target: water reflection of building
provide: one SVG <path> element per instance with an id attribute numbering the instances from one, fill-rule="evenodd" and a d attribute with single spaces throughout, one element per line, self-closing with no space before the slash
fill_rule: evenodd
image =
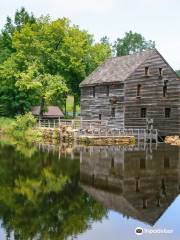
<path id="1" fill-rule="evenodd" d="M 160 145 L 158 148 L 153 150 L 148 148 L 141 150 L 135 149 L 134 151 L 130 151 L 130 149 L 124 149 L 117 147 L 89 147 L 81 149 L 80 163 L 80 168 L 81 182 L 84 189 L 97 200 L 101 202 L 104 207 L 120 212 L 125 216 L 132 217 L 149 224 L 153 226 L 156 222 L 174 200 L 179 193 L 180 189 L 180 148 L 166 145 Z"/>

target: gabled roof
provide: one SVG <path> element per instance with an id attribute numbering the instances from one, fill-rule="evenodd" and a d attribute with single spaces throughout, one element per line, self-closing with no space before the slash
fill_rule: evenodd
<path id="1" fill-rule="evenodd" d="M 138 66 L 145 62 L 145 60 L 149 58 L 155 51 L 158 51 L 155 49 L 150 49 L 136 54 L 135 54 L 119 57 L 115 57 L 108 59 L 94 71 L 83 81 L 81 82 L 80 87 L 91 85 L 96 85 L 105 83 L 109 83 L 122 82 L 128 78 L 130 74 L 131 74 L 136 70 Z"/>
<path id="2" fill-rule="evenodd" d="M 43 116 L 46 117 L 62 117 L 64 116 L 62 112 L 59 108 L 60 107 L 54 106 L 49 106 L 47 107 L 48 111 L 43 113 Z M 36 116 L 39 116 L 40 112 L 40 106 L 33 106 L 31 109 L 32 114 Z"/>
<path id="3" fill-rule="evenodd" d="M 130 197 L 129 198 L 127 193 L 120 194 L 107 191 L 99 189 L 95 187 L 89 186 L 81 183 L 81 187 L 96 200 L 101 203 L 104 207 L 113 210 L 122 214 L 128 217 L 130 217 L 139 220 L 152 226 L 156 223 L 175 199 L 178 194 L 177 192 L 173 194 L 167 198 L 167 203 L 162 205 L 161 207 L 152 206 L 147 209 L 144 210 L 141 206 L 142 205 L 137 205 L 137 201 L 141 199 L 138 199 L 134 198 Z"/>

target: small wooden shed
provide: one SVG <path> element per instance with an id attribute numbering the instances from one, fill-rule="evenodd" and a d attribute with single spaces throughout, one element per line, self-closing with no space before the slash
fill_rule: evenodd
<path id="1" fill-rule="evenodd" d="M 63 118 L 64 116 L 64 115 L 58 106 L 48 106 L 47 108 L 47 112 L 45 112 L 44 111 L 43 116 L 42 118 L 47 119 L 56 119 Z M 39 117 L 40 113 L 40 106 L 33 106 L 31 109 L 32 114 L 36 117 Z"/>

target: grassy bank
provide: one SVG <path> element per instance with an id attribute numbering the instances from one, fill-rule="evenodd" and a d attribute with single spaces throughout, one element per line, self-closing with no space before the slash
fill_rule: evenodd
<path id="1" fill-rule="evenodd" d="M 7 134 L 11 132 L 13 128 L 15 121 L 15 119 L 8 118 L 2 117 L 0 117 L 0 131 L 4 133 L 8 133 Z"/>
<path id="2" fill-rule="evenodd" d="M 0 134 L 3 135 L 8 135 L 14 137 L 14 138 L 19 140 L 23 139 L 27 141 L 38 141 L 42 139 L 42 133 L 35 128 L 36 123 L 36 119 L 29 113 L 26 113 L 28 114 L 17 116 L 19 117 L 13 118 L 15 119 L 2 117 L 0 119 Z"/>

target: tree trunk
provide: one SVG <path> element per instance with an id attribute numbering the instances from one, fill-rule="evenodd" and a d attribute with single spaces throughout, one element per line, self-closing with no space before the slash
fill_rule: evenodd
<path id="1" fill-rule="evenodd" d="M 67 113 L 67 98 L 65 98 L 64 109 L 64 114 L 66 117 Z"/>
<path id="2" fill-rule="evenodd" d="M 39 117 L 41 118 L 43 116 L 45 104 L 45 99 L 43 96 L 41 99 L 40 108 L 40 112 Z"/>
<path id="3" fill-rule="evenodd" d="M 76 109 L 77 101 L 77 97 L 75 95 L 74 97 L 73 110 L 73 118 L 77 117 L 76 116 Z"/>

